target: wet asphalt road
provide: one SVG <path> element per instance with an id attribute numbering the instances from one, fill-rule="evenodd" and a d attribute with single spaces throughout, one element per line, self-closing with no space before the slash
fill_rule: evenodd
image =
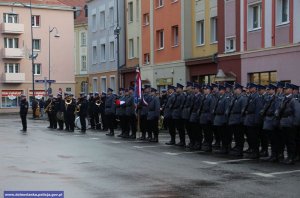
<path id="1" fill-rule="evenodd" d="M 46 190 L 65 191 L 65 198 L 136 197 L 261 197 L 300 197 L 300 164 L 289 166 L 278 164 L 272 164 L 268 162 L 233 158 L 198 152 L 188 152 L 182 149 L 164 144 L 169 139 L 167 134 L 161 134 L 160 144 L 156 144 L 106 137 L 104 132 L 88 132 L 87 135 L 81 135 L 78 131 L 74 134 L 48 130 L 46 121 L 29 120 L 28 133 L 24 135 L 19 130 L 21 125 L 18 116 L 0 116 L 0 195 L 5 190 Z"/>

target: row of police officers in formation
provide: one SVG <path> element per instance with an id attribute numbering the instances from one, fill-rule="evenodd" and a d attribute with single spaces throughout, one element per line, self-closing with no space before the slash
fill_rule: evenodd
<path id="1" fill-rule="evenodd" d="M 185 91 L 183 91 L 184 86 L 178 83 L 176 87 L 169 86 L 166 100 L 162 106 L 165 124 L 167 125 L 171 138 L 167 145 L 186 146 L 185 134 L 187 132 L 189 139 L 188 149 L 195 150 L 202 150 L 206 152 L 213 152 L 221 154 L 226 154 L 254 159 L 262 157 L 267 157 L 270 162 L 281 162 L 287 164 L 293 164 L 299 159 L 300 153 L 300 110 L 299 87 L 293 84 L 280 82 L 266 86 L 250 83 L 245 88 L 236 82 L 234 85 L 226 84 L 220 84 L 202 85 L 187 82 Z M 176 145 L 176 130 L 179 135 L 179 141 Z M 244 151 L 245 140 L 249 146 Z M 271 144 L 271 152 L 269 153 L 268 148 Z M 287 156 L 285 157 L 284 152 L 286 148 Z"/>
<path id="2" fill-rule="evenodd" d="M 280 82 L 266 86 L 249 83 L 245 88 L 238 83 L 232 84 L 207 84 L 203 85 L 189 82 L 184 86 L 178 83 L 176 87 L 170 86 L 164 91 L 161 97 L 157 97 L 157 90 L 148 85 L 144 85 L 142 96 L 137 105 L 134 96 L 134 88 L 120 89 L 118 95 L 114 94 L 112 89 L 108 88 L 107 93 L 90 93 L 88 97 L 82 92 L 80 98 L 76 101 L 72 94 L 66 95 L 63 100 L 61 92 L 56 97 L 50 96 L 45 105 L 45 110 L 48 114 L 50 124 L 49 128 L 73 132 L 76 113 L 79 117 L 81 124 L 81 132 L 86 133 L 86 117 L 90 119 L 91 129 L 109 131 L 106 135 L 115 136 L 114 130 L 117 124 L 120 124 L 121 130 L 119 137 L 136 139 L 137 125 L 137 115 L 139 115 L 139 124 L 141 135 L 140 140 L 158 142 L 159 129 L 158 124 L 160 119 L 163 118 L 163 127 L 169 130 L 170 141 L 165 144 L 185 147 L 191 150 L 202 150 L 206 152 L 212 152 L 256 159 L 269 156 L 268 160 L 272 162 L 282 162 L 286 164 L 294 164 L 300 157 L 300 108 L 299 87 L 290 83 L 284 83 Z M 186 146 L 186 132 L 189 138 L 189 144 Z M 179 136 L 179 140 L 176 144 L 176 132 Z M 244 150 L 245 141 L 249 146 Z M 267 150 L 271 144 L 271 153 Z M 283 155 L 286 149 L 288 156 Z M 27 102 L 23 106 L 28 106 Z"/>

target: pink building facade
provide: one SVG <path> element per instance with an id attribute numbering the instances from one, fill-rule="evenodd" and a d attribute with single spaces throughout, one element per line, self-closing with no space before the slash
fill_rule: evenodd
<path id="1" fill-rule="evenodd" d="M 299 80 L 300 71 L 298 58 L 300 55 L 300 12 L 299 14 L 300 1 L 296 0 L 247 0 L 243 1 L 235 0 L 228 0 L 221 3 L 218 10 L 220 18 L 219 29 L 219 67 L 226 72 L 230 68 L 237 76 L 239 81 L 243 84 L 250 82 L 265 84 L 281 81 L 291 82 L 296 84 L 300 84 L 300 78 Z"/>
<path id="2" fill-rule="evenodd" d="M 40 80 L 49 79 L 49 70 L 51 80 L 57 81 L 51 85 L 53 94 L 56 94 L 58 90 L 65 92 L 74 92 L 75 83 L 74 70 L 74 28 L 73 9 L 57 1 L 51 1 L 51 4 L 40 4 L 45 1 L 40 1 L 39 4 L 32 4 L 33 23 L 34 54 L 39 54 L 35 60 L 34 71 L 34 80 Z M 1 1 L 0 6 L 0 26 L 1 24 L 0 33 L 0 97 L 0 112 L 14 111 L 18 110 L 20 93 L 26 94 L 29 100 L 33 97 L 32 84 L 32 66 L 30 57 L 31 51 L 30 9 L 18 3 L 13 4 L 11 1 Z M 35 83 L 35 97 L 40 98 L 48 95 L 46 91 L 50 84 L 45 83 Z M 53 32 L 48 32 L 53 28 Z M 49 44 L 49 37 L 50 39 L 50 47 Z"/>

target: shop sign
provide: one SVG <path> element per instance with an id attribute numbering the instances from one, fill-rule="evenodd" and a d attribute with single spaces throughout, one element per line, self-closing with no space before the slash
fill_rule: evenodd
<path id="1" fill-rule="evenodd" d="M 2 97 L 7 97 L 12 96 L 16 97 L 20 96 L 23 92 L 22 90 L 2 90 L 1 95 L 2 93 Z"/>
<path id="2" fill-rule="evenodd" d="M 158 78 L 156 81 L 157 86 L 174 85 L 173 84 L 173 78 Z"/>

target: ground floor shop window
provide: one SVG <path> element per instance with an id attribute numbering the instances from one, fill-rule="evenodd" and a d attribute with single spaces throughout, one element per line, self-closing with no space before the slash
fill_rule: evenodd
<path id="1" fill-rule="evenodd" d="M 268 85 L 268 84 L 277 82 L 277 72 L 275 71 L 270 71 L 268 72 L 261 72 L 253 73 L 249 73 L 249 78 L 251 83 L 261 84 L 262 85 Z"/>
<path id="2" fill-rule="evenodd" d="M 214 83 L 215 81 L 215 79 L 216 75 L 201 75 L 197 76 L 192 76 L 192 79 L 191 77 L 192 82 L 195 82 L 201 84 L 205 84 Z"/>
<path id="3" fill-rule="evenodd" d="M 3 108 L 15 108 L 19 107 L 20 99 L 20 95 L 24 92 L 20 90 L 2 90 L 1 93 L 2 98 L 1 101 L 2 101 L 1 106 Z"/>

